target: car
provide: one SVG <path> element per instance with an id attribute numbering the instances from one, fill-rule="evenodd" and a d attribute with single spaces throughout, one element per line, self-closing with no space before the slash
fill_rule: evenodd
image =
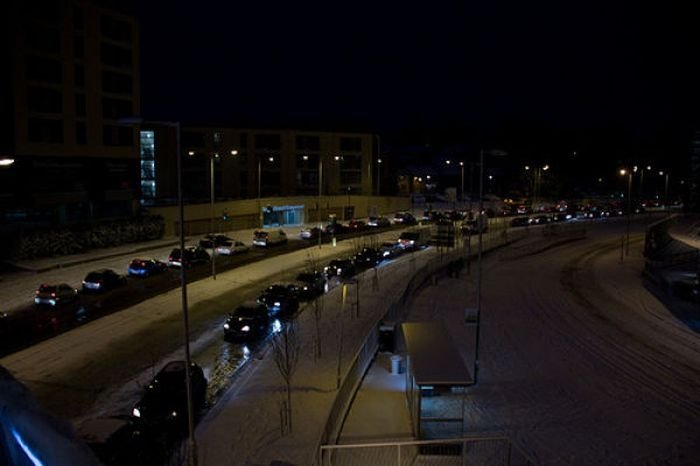
<path id="1" fill-rule="evenodd" d="M 65 283 L 62 283 L 57 285 L 45 284 L 40 285 L 35 293 L 34 302 L 38 305 L 45 305 L 56 306 L 62 304 L 76 301 L 78 298 L 78 290 Z"/>
<path id="2" fill-rule="evenodd" d="M 299 306 L 299 302 L 294 289 L 289 288 L 289 285 L 275 284 L 270 286 L 257 298 L 257 302 L 266 306 L 270 314 L 274 316 L 278 315 L 284 317 L 293 316 L 298 310 Z"/>
<path id="3" fill-rule="evenodd" d="M 348 233 L 351 231 L 348 226 L 337 222 L 328 224 L 325 228 L 325 233 L 331 235 L 338 235 Z"/>
<path id="4" fill-rule="evenodd" d="M 359 220 L 352 220 L 348 223 L 348 227 L 350 231 L 361 231 L 365 229 L 367 224 L 363 221 Z"/>
<path id="5" fill-rule="evenodd" d="M 209 262 L 210 256 L 206 250 L 198 246 L 189 246 L 185 248 L 184 261 L 185 265 L 189 267 L 195 264 Z M 168 266 L 173 267 L 181 267 L 183 262 L 181 258 L 180 249 L 176 248 L 171 251 L 168 260 Z"/>
<path id="6" fill-rule="evenodd" d="M 315 227 L 309 228 L 303 228 L 300 230 L 299 237 L 302 239 L 318 239 L 319 234 L 321 235 L 325 235 L 325 232 L 321 228 Z"/>
<path id="7" fill-rule="evenodd" d="M 399 212 L 394 215 L 393 223 L 397 224 L 408 225 L 417 225 L 417 220 L 411 213 L 407 212 Z"/>
<path id="8" fill-rule="evenodd" d="M 321 295 L 327 291 L 327 281 L 323 273 L 319 271 L 312 271 L 310 272 L 301 272 L 296 278 L 296 282 L 291 285 L 295 288 L 295 293 L 299 300 L 305 301 L 313 299 Z"/>
<path id="9" fill-rule="evenodd" d="M 530 218 L 526 216 L 520 216 L 522 217 L 517 217 L 513 218 L 510 222 L 510 226 L 513 227 L 529 226 L 531 222 Z"/>
<path id="10" fill-rule="evenodd" d="M 482 222 L 482 226 L 483 227 L 479 228 L 479 223 L 476 219 L 471 220 L 467 220 L 463 221 L 460 227 L 461 232 L 466 235 L 478 234 L 479 232 L 484 233 L 488 231 L 488 225 L 485 221 L 486 219 L 484 218 L 484 222 Z"/>
<path id="11" fill-rule="evenodd" d="M 399 237 L 399 243 L 404 251 L 416 251 L 422 248 L 427 245 L 426 235 L 427 231 L 420 230 L 418 231 L 406 231 L 401 233 Z"/>
<path id="12" fill-rule="evenodd" d="M 232 240 L 219 245 L 215 248 L 216 254 L 223 255 L 231 255 L 243 253 L 249 251 L 250 248 L 242 242 L 237 240 Z"/>
<path id="13" fill-rule="evenodd" d="M 111 269 L 101 269 L 88 273 L 82 283 L 83 292 L 105 292 L 126 285 L 127 281 L 126 277 L 117 273 Z"/>
<path id="14" fill-rule="evenodd" d="M 339 278 L 343 279 L 353 277 L 356 273 L 356 269 L 355 265 L 351 259 L 334 259 L 324 268 L 324 272 L 328 280 L 335 278 Z"/>
<path id="15" fill-rule="evenodd" d="M 397 239 L 393 241 L 387 241 L 383 242 L 379 249 L 381 255 L 383 259 L 390 259 L 394 258 L 402 253 L 403 249 Z"/>
<path id="16" fill-rule="evenodd" d="M 119 466 L 127 464 L 144 464 L 138 461 L 144 457 L 146 444 L 146 438 L 134 424 L 130 415 L 115 415 L 89 419 L 81 423 L 76 430 L 77 437 L 85 443 L 105 466 Z"/>
<path id="17" fill-rule="evenodd" d="M 386 228 L 391 226 L 391 223 L 389 219 L 385 217 L 381 216 L 379 217 L 369 217 L 367 224 L 368 227 Z"/>
<path id="18" fill-rule="evenodd" d="M 156 375 L 146 387 L 142 397 L 132 410 L 132 418 L 135 422 L 151 427 L 158 427 L 166 429 L 182 429 L 187 427 L 188 414 L 186 380 L 186 361 L 176 360 L 167 363 Z M 196 363 L 191 362 L 189 370 L 191 385 L 191 397 L 195 411 L 200 411 L 205 405 L 206 401 L 207 381 L 201 368 Z"/>
<path id="19" fill-rule="evenodd" d="M 534 217 L 533 217 L 531 222 L 534 224 L 544 224 L 551 223 L 552 221 L 552 217 L 548 215 L 538 215 Z M 594 214 L 599 216 L 600 212 L 596 210 Z"/>
<path id="20" fill-rule="evenodd" d="M 271 321 L 270 315 L 268 309 L 263 303 L 247 302 L 237 307 L 228 317 L 223 325 L 225 340 L 237 340 L 249 341 L 262 338 L 268 333 L 270 327 Z"/>
<path id="21" fill-rule="evenodd" d="M 278 230 L 255 230 L 253 240 L 253 245 L 261 247 L 265 247 L 273 245 L 282 244 L 286 243 L 288 241 L 286 233 L 282 229 Z"/>
<path id="22" fill-rule="evenodd" d="M 383 260 L 383 256 L 378 250 L 374 248 L 369 248 L 364 248 L 354 256 L 353 261 L 356 267 L 363 270 L 371 268 L 376 266 Z"/>
<path id="23" fill-rule="evenodd" d="M 131 261 L 128 268 L 128 275 L 135 277 L 146 277 L 163 272 L 167 269 L 167 264 L 158 260 L 150 258 L 136 258 Z"/>
<path id="24" fill-rule="evenodd" d="M 203 248 L 207 248 L 209 249 L 228 243 L 232 241 L 232 239 L 225 235 L 221 234 L 209 234 L 199 241 L 199 246 Z"/>

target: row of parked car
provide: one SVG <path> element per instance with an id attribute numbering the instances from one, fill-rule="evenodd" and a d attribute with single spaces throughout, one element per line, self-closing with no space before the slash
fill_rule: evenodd
<path id="1" fill-rule="evenodd" d="M 243 341 L 248 342 L 258 340 L 268 335 L 274 322 L 278 319 L 284 320 L 292 318 L 297 312 L 301 302 L 315 299 L 327 291 L 330 283 L 346 280 L 363 271 L 376 266 L 385 260 L 391 259 L 405 252 L 416 250 L 428 245 L 424 236 L 415 231 L 406 231 L 401 234 L 397 240 L 384 242 L 379 248 L 364 247 L 351 257 L 333 260 L 322 270 L 306 271 L 299 274 L 293 283 L 274 284 L 265 289 L 254 301 L 243 303 L 231 312 L 223 324 L 224 338 L 230 341 Z"/>

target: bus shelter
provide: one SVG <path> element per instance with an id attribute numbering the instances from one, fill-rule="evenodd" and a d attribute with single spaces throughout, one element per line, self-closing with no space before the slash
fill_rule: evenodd
<path id="1" fill-rule="evenodd" d="M 405 376 L 406 380 L 406 394 L 413 425 L 413 432 L 416 437 L 425 439 L 450 437 L 463 435 L 464 401 L 467 386 L 473 385 L 473 380 L 464 360 L 453 343 L 443 322 L 428 322 L 402 323 L 401 328 L 402 339 L 406 350 Z"/>

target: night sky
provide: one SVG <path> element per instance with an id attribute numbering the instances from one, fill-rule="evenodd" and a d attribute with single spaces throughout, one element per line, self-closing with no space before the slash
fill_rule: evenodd
<path id="1" fill-rule="evenodd" d="M 322 2 L 213 2 L 199 1 L 140 6 L 142 61 L 142 113 L 148 118 L 180 119 L 186 122 L 274 123 L 294 128 L 296 122 L 318 122 L 355 127 L 396 135 L 447 132 L 469 135 L 470 139 L 498 140 L 527 153 L 565 153 L 567 148 L 607 157 L 654 159 L 687 152 L 686 132 L 698 115 L 698 58 L 690 14 L 659 3 L 655 9 L 590 2 L 508 2 Z"/>

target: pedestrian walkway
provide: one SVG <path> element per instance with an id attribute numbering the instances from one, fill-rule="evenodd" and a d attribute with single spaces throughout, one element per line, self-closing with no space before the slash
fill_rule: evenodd
<path id="1" fill-rule="evenodd" d="M 392 372 L 391 361 L 392 353 L 378 353 L 362 382 L 362 388 L 358 391 L 343 427 L 339 443 L 359 443 L 385 441 L 409 440 L 413 438 L 410 415 L 406 402 L 405 389 L 405 372 L 396 373 Z"/>

